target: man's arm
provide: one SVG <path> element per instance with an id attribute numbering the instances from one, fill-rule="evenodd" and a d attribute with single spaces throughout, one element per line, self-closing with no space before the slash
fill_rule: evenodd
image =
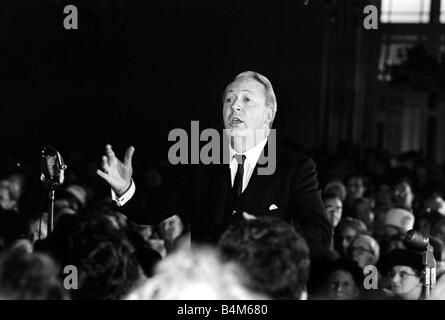
<path id="1" fill-rule="evenodd" d="M 131 145 L 126 151 L 123 162 L 118 159 L 112 149 L 111 145 L 106 145 L 105 154 L 102 158 L 102 170 L 97 170 L 97 174 L 111 186 L 112 198 L 118 207 L 120 212 L 127 216 L 132 221 L 139 224 L 155 224 L 175 214 L 182 214 L 183 212 L 177 208 L 177 204 L 183 201 L 181 197 L 184 189 L 185 181 L 184 176 L 176 180 L 173 188 L 168 188 L 164 195 L 159 199 L 153 199 L 148 195 L 136 189 L 135 184 L 132 178 L 133 171 L 132 166 L 132 159 L 135 149 Z M 188 213 L 186 210 L 184 214 Z"/>
<path id="2" fill-rule="evenodd" d="M 290 198 L 292 203 L 290 208 L 293 215 L 293 219 L 300 231 L 306 239 L 310 248 L 312 257 L 319 257 L 327 252 L 330 247 L 332 231 L 325 210 L 321 197 L 320 190 L 318 186 L 317 176 L 315 163 L 309 158 L 305 158 L 299 165 L 296 173 L 292 182 Z"/>

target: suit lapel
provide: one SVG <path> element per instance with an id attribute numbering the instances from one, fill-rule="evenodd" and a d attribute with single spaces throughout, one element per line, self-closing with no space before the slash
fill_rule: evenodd
<path id="1" fill-rule="evenodd" d="M 268 142 L 261 153 L 261 154 L 256 166 L 247 186 L 247 187 L 243 193 L 244 197 L 243 205 L 249 207 L 254 206 L 258 204 L 263 198 L 264 193 L 265 193 L 273 179 L 274 175 L 258 175 L 258 169 L 263 167 L 266 168 L 268 164 L 265 155 L 268 151 Z"/>

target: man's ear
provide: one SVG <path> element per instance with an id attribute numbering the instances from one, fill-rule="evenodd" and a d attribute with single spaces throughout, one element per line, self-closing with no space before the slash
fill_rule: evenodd
<path id="1" fill-rule="evenodd" d="M 265 122 L 266 124 L 270 124 L 273 120 L 273 112 L 272 108 L 267 107 L 265 113 L 266 111 L 266 115 Z"/>

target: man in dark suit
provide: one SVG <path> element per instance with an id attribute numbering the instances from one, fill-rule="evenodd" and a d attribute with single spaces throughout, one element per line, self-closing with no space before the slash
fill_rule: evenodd
<path id="1" fill-rule="evenodd" d="M 223 118 L 228 145 L 223 147 L 223 152 L 228 152 L 228 163 L 191 166 L 189 173 L 179 180 L 163 202 L 162 200 L 155 213 L 142 215 L 135 210 L 136 201 L 129 201 L 135 194 L 135 185 L 132 179 L 132 168 L 131 164 L 134 148 L 130 147 L 127 151 L 123 162 L 117 159 L 110 145 L 106 146 L 105 154 L 102 159 L 102 170 L 98 170 L 98 174 L 109 183 L 113 191 L 113 197 L 123 213 L 138 223 L 153 224 L 177 213 L 190 216 L 192 239 L 215 243 L 228 226 L 241 219 L 249 219 L 265 215 L 279 216 L 290 222 L 301 232 L 308 242 L 312 256 L 318 256 L 329 250 L 331 231 L 318 186 L 315 164 L 310 158 L 276 146 L 271 127 L 277 110 L 276 98 L 271 84 L 267 78 L 255 72 L 248 71 L 240 74 L 227 86 L 223 96 Z"/>

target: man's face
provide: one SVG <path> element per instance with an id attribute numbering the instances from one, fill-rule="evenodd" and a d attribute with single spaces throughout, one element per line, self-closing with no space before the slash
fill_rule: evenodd
<path id="1" fill-rule="evenodd" d="M 333 272 L 329 278 L 328 282 L 329 298 L 335 300 L 349 300 L 357 298 L 359 291 L 355 283 L 353 278 L 350 273 L 342 270 L 338 270 Z"/>
<path id="2" fill-rule="evenodd" d="M 342 216 L 342 203 L 340 199 L 338 198 L 329 198 L 324 201 L 326 211 L 328 218 L 331 223 L 332 227 L 335 228 L 338 224 Z"/>
<path id="3" fill-rule="evenodd" d="M 422 283 L 420 278 L 415 271 L 411 267 L 407 266 L 394 266 L 392 270 L 389 275 L 390 279 L 391 289 L 396 295 L 403 296 L 411 293 L 415 290 L 421 289 Z"/>
<path id="4" fill-rule="evenodd" d="M 406 206 L 411 207 L 412 203 L 414 199 L 414 195 L 410 186 L 408 183 L 401 183 L 397 185 L 396 185 L 394 189 L 394 202 L 397 204 Z"/>
<path id="5" fill-rule="evenodd" d="M 385 225 L 384 228 L 384 234 L 386 238 L 390 238 L 396 235 L 402 231 L 398 228 L 394 226 L 390 225 Z"/>
<path id="6" fill-rule="evenodd" d="M 345 227 L 339 235 L 339 242 L 340 248 L 338 249 L 342 251 L 343 252 L 338 252 L 343 255 L 347 253 L 347 250 L 353 238 L 357 235 L 357 231 L 353 228 L 349 227 Z"/>
<path id="7" fill-rule="evenodd" d="M 255 80 L 250 78 L 241 78 L 230 84 L 224 96 L 223 113 L 224 127 L 230 131 L 231 136 L 238 137 L 254 137 L 259 132 L 263 132 L 268 129 L 270 121 L 272 120 L 272 114 L 271 109 L 266 106 L 265 89 L 263 85 Z"/>
<path id="8" fill-rule="evenodd" d="M 360 198 L 363 197 L 364 191 L 365 191 L 362 179 L 359 177 L 352 177 L 348 182 L 347 188 L 348 194 L 352 199 Z"/>
<path id="9" fill-rule="evenodd" d="M 0 207 L 5 210 L 10 210 L 13 208 L 14 204 L 10 196 L 10 193 L 8 189 L 4 187 L 0 187 Z"/>
<path id="10" fill-rule="evenodd" d="M 376 262 L 376 258 L 372 249 L 369 243 L 365 239 L 359 238 L 353 241 L 352 241 L 349 248 L 350 256 L 352 260 L 357 262 L 360 267 L 363 268 L 368 265 L 374 265 Z"/>
<path id="11" fill-rule="evenodd" d="M 168 218 L 162 221 L 159 225 L 159 231 L 162 239 L 166 240 L 167 241 L 173 241 L 177 238 L 183 233 L 184 227 L 182 222 L 179 216 L 175 215 L 173 216 Z"/>

